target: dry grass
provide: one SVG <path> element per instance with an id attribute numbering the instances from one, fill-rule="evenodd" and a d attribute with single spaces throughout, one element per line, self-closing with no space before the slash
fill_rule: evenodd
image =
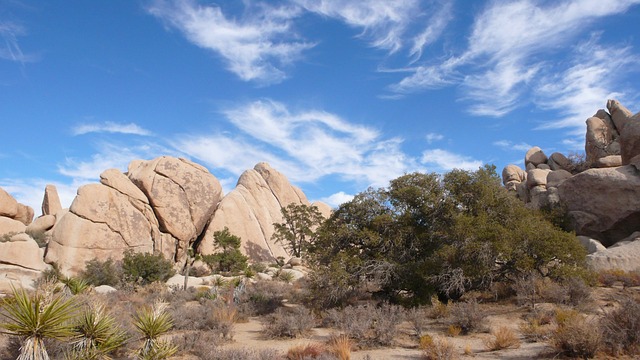
<path id="1" fill-rule="evenodd" d="M 455 325 L 451 324 L 453 325 L 449 325 L 447 329 L 447 335 L 452 336 L 450 337 L 455 337 L 459 336 L 462 332 L 462 328 L 459 326 Z"/>
<path id="2" fill-rule="evenodd" d="M 503 326 L 496 329 L 492 330 L 493 339 L 489 339 L 485 341 L 485 346 L 488 350 L 493 351 L 511 348 L 515 349 L 520 347 L 520 340 L 516 333 L 511 329 L 507 327 Z"/>
<path id="3" fill-rule="evenodd" d="M 620 299 L 620 307 L 606 313 L 601 320 L 600 325 L 603 330 L 603 343 L 607 352 L 615 356 L 626 354 L 627 355 L 640 355 L 640 301 L 629 296 Z"/>
<path id="4" fill-rule="evenodd" d="M 320 357 L 325 351 L 323 345 L 316 343 L 311 343 L 304 345 L 297 345 L 292 347 L 288 349 L 286 356 L 286 360 L 297 360 L 314 359 Z"/>
<path id="5" fill-rule="evenodd" d="M 327 348 L 329 352 L 340 360 L 351 360 L 351 350 L 354 344 L 350 338 L 344 334 L 339 335 L 333 335 L 327 343 Z"/>
<path id="6" fill-rule="evenodd" d="M 305 307 L 296 307 L 294 308 L 279 308 L 274 314 L 268 315 L 263 323 L 263 332 L 267 338 L 296 338 L 306 335 L 315 325 L 315 318 Z"/>
<path id="7" fill-rule="evenodd" d="M 576 313 L 568 313 L 568 315 L 562 318 L 557 327 L 550 340 L 551 344 L 560 354 L 571 357 L 576 357 L 585 359 L 594 357 L 601 345 L 602 333 L 596 322 L 587 320 L 583 315 Z"/>
<path id="8" fill-rule="evenodd" d="M 452 342 L 451 342 L 445 338 L 436 336 L 437 337 L 432 337 L 428 335 L 423 335 L 420 340 L 420 347 L 423 352 L 424 358 L 428 360 L 453 360 L 458 358 L 458 354 L 456 352 L 455 347 Z"/>

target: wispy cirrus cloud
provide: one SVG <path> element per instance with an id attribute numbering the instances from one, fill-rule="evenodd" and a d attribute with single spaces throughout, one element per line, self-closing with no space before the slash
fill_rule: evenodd
<path id="1" fill-rule="evenodd" d="M 428 133 L 425 137 L 428 143 L 430 144 L 434 142 L 443 140 L 444 139 L 444 135 L 437 133 Z"/>
<path id="2" fill-rule="evenodd" d="M 148 8 L 149 12 L 170 26 L 179 30 L 191 42 L 200 47 L 211 51 L 222 57 L 229 70 L 245 81 L 255 81 L 262 84 L 271 84 L 280 82 L 287 77 L 284 68 L 300 58 L 304 50 L 311 48 L 314 44 L 301 40 L 296 34 L 291 20 L 299 15 L 300 9 L 296 6 L 285 6 L 275 7 L 262 3 L 257 5 L 240 18 L 227 17 L 219 5 L 202 5 L 192 0 L 157 0 Z M 245 3 L 247 7 L 252 3 Z"/>
<path id="3" fill-rule="evenodd" d="M 145 129 L 134 123 L 124 124 L 107 121 L 102 123 L 94 123 L 80 124 L 75 126 L 71 130 L 74 135 L 82 135 L 90 133 L 114 133 L 136 135 L 147 136 L 152 134 L 150 131 Z"/>
<path id="4" fill-rule="evenodd" d="M 473 115 L 501 117 L 519 107 L 524 94 L 538 86 L 534 81 L 537 77 L 554 75 L 557 65 L 550 55 L 557 54 L 566 55 L 566 49 L 585 30 L 597 25 L 597 21 L 605 17 L 625 12 L 640 0 L 614 0 L 605 2 L 598 0 L 569 0 L 545 3 L 533 0 L 505 1 L 492 1 L 474 20 L 466 49 L 441 61 L 432 59 L 413 68 L 410 75 L 390 86 L 390 90 L 397 93 L 408 93 L 457 84 L 463 92 L 462 98 L 470 103 L 468 111 Z"/>
<path id="5" fill-rule="evenodd" d="M 401 150 L 402 140 L 397 138 L 383 138 L 377 130 L 361 125 L 353 124 L 334 114 L 315 109 L 291 110 L 284 104 L 269 100 L 261 100 L 240 105 L 223 112 L 229 123 L 239 131 L 233 136 L 223 133 L 200 135 L 186 135 L 172 143 L 179 150 L 204 162 L 212 168 L 223 168 L 237 175 L 261 161 L 266 161 L 289 177 L 292 181 L 303 182 L 313 182 L 325 176 L 332 175 L 365 185 L 383 186 L 391 179 L 409 171 L 419 168 L 418 162 Z"/>
<path id="6" fill-rule="evenodd" d="M 12 61 L 24 64 L 24 63 L 34 61 L 37 59 L 34 55 L 25 54 L 19 44 L 18 37 L 26 34 L 24 27 L 12 22 L 0 20 L 0 38 L 4 41 L 0 45 L 0 59 Z"/>
<path id="7" fill-rule="evenodd" d="M 515 143 L 509 140 L 499 140 L 494 142 L 493 141 L 493 145 L 503 149 L 506 150 L 512 150 L 521 152 L 525 152 L 532 148 L 532 146 L 525 142 Z"/>
<path id="8" fill-rule="evenodd" d="M 468 170 L 476 170 L 483 165 L 482 161 L 474 159 L 470 157 L 454 153 L 441 149 L 430 149 L 424 151 L 422 154 L 421 163 L 427 165 L 431 171 L 444 172 L 455 169 Z"/>

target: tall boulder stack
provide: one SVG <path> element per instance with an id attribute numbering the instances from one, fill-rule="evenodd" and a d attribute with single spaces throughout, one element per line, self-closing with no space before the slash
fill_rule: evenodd
<path id="1" fill-rule="evenodd" d="M 228 227 L 231 233 L 242 238 L 241 250 L 253 260 L 268 260 L 279 256 L 287 257 L 287 253 L 284 248 L 284 244 L 274 243 L 271 239 L 274 229 L 273 224 L 283 222 L 281 208 L 285 207 L 291 203 L 309 205 L 309 201 L 301 190 L 290 183 L 285 176 L 266 163 L 259 163 L 253 169 L 245 171 L 240 177 L 234 190 L 224 197 L 220 203 L 207 229 L 207 233 L 199 247 L 199 251 L 204 254 L 210 254 L 216 251 L 213 241 L 213 233 Z"/>
<path id="2" fill-rule="evenodd" d="M 581 170 L 560 153 L 554 153 L 547 160 L 541 149 L 537 147 L 530 149 L 525 156 L 526 178 L 526 194 L 521 193 L 522 176 L 515 176 L 523 170 L 514 165 L 506 166 L 503 172 L 503 183 L 507 189 L 518 192 L 518 197 L 534 208 L 539 208 L 549 204 L 564 204 L 576 233 L 588 240 L 585 244 L 601 244 L 608 247 L 606 254 L 599 246 L 589 246 L 595 253 L 591 255 L 592 263 L 596 268 L 605 268 L 618 265 L 627 268 L 640 268 L 640 257 L 626 257 L 621 254 L 638 254 L 637 250 L 625 252 L 617 247 L 620 242 L 631 243 L 628 238 L 640 230 L 640 113 L 634 114 L 616 100 L 608 100 L 606 111 L 602 109 L 586 120 L 585 152 L 586 156 L 586 166 Z M 636 246 L 626 244 L 625 249 L 636 249 Z M 633 238 L 640 239 L 640 235 Z"/>

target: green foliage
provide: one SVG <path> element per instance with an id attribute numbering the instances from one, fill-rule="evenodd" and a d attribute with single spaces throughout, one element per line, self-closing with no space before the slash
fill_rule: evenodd
<path id="1" fill-rule="evenodd" d="M 172 262 L 164 258 L 163 254 L 135 253 L 131 250 L 127 250 L 122 261 L 122 268 L 125 281 L 139 283 L 143 285 L 159 281 L 165 281 L 175 274 Z"/>
<path id="2" fill-rule="evenodd" d="M 272 240 L 283 243 L 288 249 L 290 254 L 295 257 L 302 257 L 305 252 L 315 241 L 316 237 L 316 230 L 324 219 L 317 207 L 300 204 L 300 205 L 292 203 L 281 209 L 284 223 L 274 223 L 275 232 L 272 236 Z"/>
<path id="3" fill-rule="evenodd" d="M 521 273 L 532 271 L 557 277 L 574 276 L 584 269 L 585 252 L 572 234 L 564 232 L 545 219 L 539 212 L 528 209 L 502 186 L 493 166 L 486 166 L 475 171 L 454 170 L 444 175 L 411 173 L 392 180 L 388 188 L 370 189 L 355 196 L 353 200 L 340 206 L 318 231 L 318 238 L 311 250 L 316 272 L 332 274 L 328 269 L 337 270 L 336 276 L 346 288 L 361 287 L 371 289 L 387 298 L 416 304 L 426 303 L 435 291 L 442 299 L 456 299 L 467 291 L 488 289 L 494 281 L 514 281 Z"/>
<path id="4" fill-rule="evenodd" d="M 75 334 L 73 344 L 73 349 L 67 358 L 74 359 L 83 359 L 87 360 L 110 359 L 109 355 L 124 345 L 128 338 L 127 334 L 117 323 L 114 317 L 110 315 L 103 304 L 95 304 L 84 311 L 77 321 L 73 329 Z"/>
<path id="5" fill-rule="evenodd" d="M 89 284 L 94 286 L 107 285 L 114 287 L 118 285 L 122 276 L 122 268 L 110 258 L 102 262 L 96 258 L 86 262 L 85 267 L 80 276 Z"/>
<path id="6" fill-rule="evenodd" d="M 68 277 L 62 280 L 65 285 L 65 289 L 69 291 L 71 295 L 76 295 L 88 292 L 90 289 L 90 284 L 85 280 L 81 278 Z"/>
<path id="7" fill-rule="evenodd" d="M 133 324 L 138 332 L 142 335 L 144 342 L 137 354 L 139 359 L 149 360 L 154 359 L 165 359 L 176 353 L 177 348 L 170 343 L 159 339 L 163 335 L 167 333 L 173 326 L 173 322 L 171 316 L 166 311 L 168 303 L 158 301 L 151 307 L 146 307 L 136 312 L 133 319 Z"/>
<path id="8" fill-rule="evenodd" d="M 49 358 L 44 344 L 45 339 L 66 339 L 72 335 L 72 330 L 68 321 L 74 317 L 75 303 L 74 298 L 66 298 L 49 294 L 37 293 L 30 297 L 24 289 L 14 289 L 12 296 L 2 300 L 3 309 L 2 316 L 6 322 L 0 323 L 0 327 L 6 329 L 10 334 L 20 337 L 22 342 L 18 359 L 23 360 L 43 360 Z"/>
<path id="9" fill-rule="evenodd" d="M 214 232 L 214 243 L 217 249 L 222 250 L 219 253 L 202 256 L 202 260 L 210 267 L 212 271 L 231 272 L 235 273 L 244 272 L 248 265 L 247 264 L 248 258 L 240 252 L 241 238 L 230 233 L 229 229 L 226 227 L 222 230 Z"/>

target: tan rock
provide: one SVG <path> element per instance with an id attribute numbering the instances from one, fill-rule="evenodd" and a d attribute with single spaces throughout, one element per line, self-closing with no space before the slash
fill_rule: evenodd
<path id="1" fill-rule="evenodd" d="M 544 153 L 539 147 L 535 146 L 528 150 L 525 156 L 525 165 L 532 164 L 536 167 L 540 164 L 545 163 L 546 163 L 548 159 L 546 155 Z"/>
<path id="2" fill-rule="evenodd" d="M 13 218 L 18 221 L 19 221 L 25 225 L 29 225 L 33 220 L 34 214 L 34 210 L 29 206 L 19 203 L 18 202 L 17 208 L 18 210 L 16 216 Z"/>
<path id="3" fill-rule="evenodd" d="M 42 205 L 42 215 L 54 215 L 63 208 L 62 207 L 57 190 L 57 188 L 53 185 L 50 184 L 45 186 L 45 192 Z"/>
<path id="4" fill-rule="evenodd" d="M 568 158 L 561 153 L 557 152 L 555 152 L 550 155 L 548 163 L 549 163 L 552 170 L 561 170 L 571 171 L 571 166 L 572 168 L 571 162 Z"/>
<path id="5" fill-rule="evenodd" d="M 540 164 L 535 167 L 538 169 L 547 170 L 551 170 L 551 168 L 548 164 L 544 163 L 542 164 Z"/>
<path id="6" fill-rule="evenodd" d="M 622 245 L 597 251 L 587 256 L 587 261 L 590 266 L 597 271 L 618 270 L 631 272 L 640 269 L 640 240 L 636 240 Z"/>
<path id="7" fill-rule="evenodd" d="M 30 235 L 35 236 L 45 233 L 47 231 L 52 229 L 56 222 L 56 217 L 53 215 L 44 215 L 37 218 L 30 224 L 26 228 L 25 232 Z"/>
<path id="8" fill-rule="evenodd" d="M 19 266 L 4 264 L 0 263 L 0 294 L 11 294 L 14 288 L 19 288 L 21 287 L 28 290 L 32 290 L 34 289 L 33 285 L 34 281 L 40 277 L 42 273 L 41 271 L 24 268 Z"/>
<path id="9" fill-rule="evenodd" d="M 606 250 L 606 246 L 605 248 L 598 240 L 585 236 L 577 236 L 577 238 L 587 251 L 588 255 L 594 253 L 598 251 Z"/>
<path id="10" fill-rule="evenodd" d="M 622 165 L 622 159 L 621 155 L 610 155 L 597 159 L 593 164 L 594 167 L 599 168 L 617 167 Z"/>
<path id="11" fill-rule="evenodd" d="M 328 219 L 331 215 L 333 213 L 333 209 L 327 204 L 323 202 L 319 201 L 315 201 L 310 205 L 317 207 L 321 215 L 326 219 Z"/>
<path id="12" fill-rule="evenodd" d="M 527 172 L 527 187 L 530 189 L 536 186 L 547 186 L 547 177 L 551 170 L 545 169 L 532 169 Z"/>
<path id="13" fill-rule="evenodd" d="M 594 116 L 600 118 L 604 120 L 606 124 L 611 130 L 613 137 L 614 140 L 618 138 L 619 137 L 619 133 L 612 119 L 610 114 L 606 112 L 607 111 L 603 109 L 599 109 Z"/>
<path id="14" fill-rule="evenodd" d="M 620 150 L 622 165 L 628 165 L 633 157 L 640 155 L 640 121 L 630 119 L 627 123 L 624 129 L 621 133 L 620 138 Z"/>
<path id="15" fill-rule="evenodd" d="M 13 218 L 17 215 L 18 209 L 18 202 L 8 193 L 4 189 L 0 188 L 0 216 L 5 217 Z"/>
<path id="16" fill-rule="evenodd" d="M 619 133 L 622 134 L 626 125 L 629 120 L 633 115 L 630 110 L 623 106 L 619 101 L 615 100 L 608 100 L 607 104 L 607 108 L 614 124 Z"/>
<path id="17" fill-rule="evenodd" d="M 169 157 L 162 157 L 149 161 L 141 162 L 135 166 L 130 164 L 128 176 L 137 187 L 141 189 L 148 199 L 158 220 L 161 231 L 171 235 L 179 241 L 177 259 L 183 259 L 186 250 L 203 231 L 205 226 L 211 217 L 222 196 L 222 190 L 219 181 L 203 167 L 186 160 Z"/>
<path id="18" fill-rule="evenodd" d="M 527 204 L 530 208 L 539 209 L 549 204 L 548 197 L 548 192 L 546 187 L 541 185 L 531 187 L 529 190 L 530 202 L 531 203 Z"/>
<path id="19" fill-rule="evenodd" d="M 34 240 L 32 237 L 25 233 L 18 233 L 10 237 L 9 242 L 33 242 Z"/>
<path id="20" fill-rule="evenodd" d="M 113 189 L 118 191 L 131 199 L 139 201 L 149 205 L 149 201 L 144 193 L 125 175 L 116 169 L 109 169 L 100 174 L 100 183 Z"/>
<path id="21" fill-rule="evenodd" d="M 608 246 L 636 231 L 640 231 L 640 173 L 634 166 L 628 165 L 614 168 L 590 169 L 571 177 L 558 186 L 560 197 L 565 204 L 577 234 L 587 236 L 601 241 L 603 245 Z"/>
<path id="22" fill-rule="evenodd" d="M 559 186 L 562 182 L 571 177 L 572 175 L 571 173 L 565 170 L 555 170 L 557 171 L 552 171 L 548 174 L 546 179 L 547 183 L 547 188 L 551 187 L 555 187 Z"/>
<path id="23" fill-rule="evenodd" d="M 502 176 L 503 184 L 505 185 L 510 182 L 522 182 L 526 181 L 527 177 L 526 172 L 522 170 L 519 166 L 511 164 L 505 167 L 502 172 Z"/>
<path id="24" fill-rule="evenodd" d="M 22 223 L 16 220 L 11 219 L 6 217 L 0 217 L 0 237 L 4 235 L 11 234 L 22 233 L 26 231 L 26 226 Z"/>
<path id="25" fill-rule="evenodd" d="M 0 263 L 17 266 L 28 269 L 39 271 L 45 270 L 48 266 L 44 263 L 39 246 L 32 238 L 31 241 L 0 242 Z"/>
<path id="26" fill-rule="evenodd" d="M 255 261 L 269 261 L 278 256 L 289 257 L 282 244 L 275 244 L 271 239 L 274 229 L 273 223 L 282 223 L 281 208 L 289 205 L 288 201 L 299 204 L 310 205 L 304 194 L 298 188 L 291 185 L 285 177 L 265 163 L 260 163 L 253 169 L 245 171 L 240 177 L 235 189 L 222 199 L 208 227 L 207 232 L 198 250 L 205 255 L 216 252 L 213 243 L 213 232 L 228 227 L 231 233 L 242 238 L 241 251 Z"/>
<path id="27" fill-rule="evenodd" d="M 587 127 L 585 147 L 585 152 L 587 156 L 587 160 L 592 163 L 598 159 L 612 154 L 607 151 L 607 147 L 613 142 L 613 134 L 612 129 L 609 128 L 604 120 L 597 117 L 592 117 L 586 120 Z"/>

